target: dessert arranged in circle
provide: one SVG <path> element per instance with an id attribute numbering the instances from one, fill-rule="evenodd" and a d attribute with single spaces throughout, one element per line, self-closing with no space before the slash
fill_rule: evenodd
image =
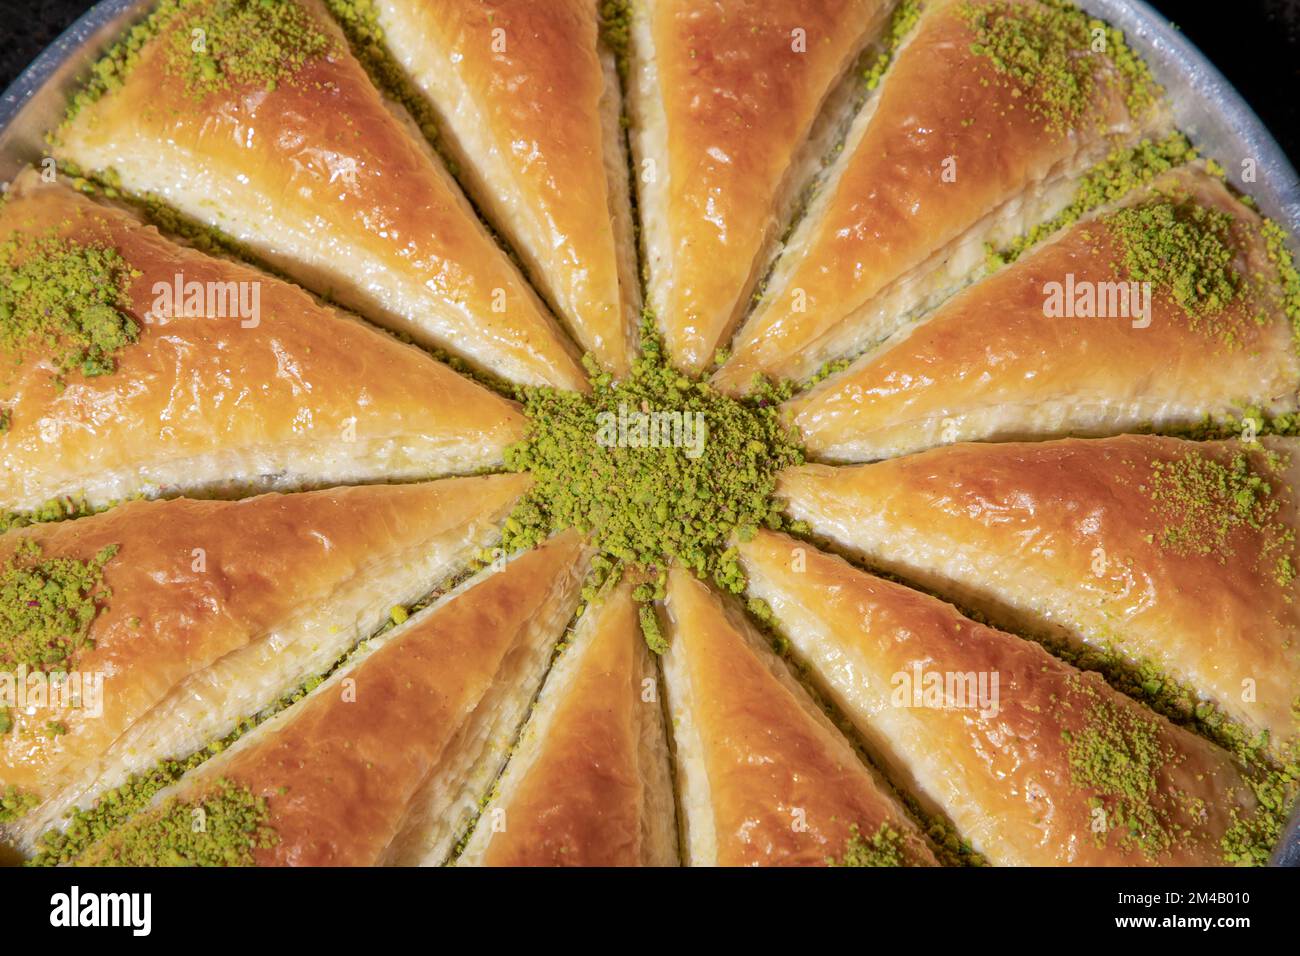
<path id="1" fill-rule="evenodd" d="M 1173 124 L 1171 102 L 1120 31 L 1059 0 L 161 0 L 102 54 L 35 163 L 8 184 L 0 217 L 0 845 L 28 865 L 1231 865 L 1267 863 L 1279 842 L 1300 781 L 1300 281 L 1283 232 L 1247 196 L 1254 157 L 1204 156 Z"/>

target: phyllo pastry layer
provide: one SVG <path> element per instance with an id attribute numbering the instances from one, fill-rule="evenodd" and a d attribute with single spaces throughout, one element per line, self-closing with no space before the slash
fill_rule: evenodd
<path id="1" fill-rule="evenodd" d="M 1262 443 L 1196 442 L 1157 436 L 1123 436 L 1109 439 L 1027 443 L 957 445 L 882 463 L 853 467 L 807 466 L 784 473 L 778 491 L 791 515 L 846 552 L 981 611 L 1002 625 L 1093 647 L 1145 671 L 1156 685 L 1169 678 L 1192 690 L 1195 705 L 1207 701 L 1282 753 L 1296 740 L 1300 722 L 1300 624 L 1297 540 L 1297 439 L 1263 438 Z"/>
<path id="2" fill-rule="evenodd" d="M 20 822 L 23 842 L 61 819 L 62 810 L 122 783 L 129 774 L 198 750 L 333 665 L 342 654 L 387 621 L 394 606 L 412 604 L 466 566 L 496 540 L 508 513 L 530 482 L 526 475 L 502 475 L 403 485 L 373 485 L 246 499 L 239 502 L 178 500 L 126 503 L 102 515 L 21 529 L 0 538 L 6 607 L 2 663 L 6 672 L 28 686 L 32 675 L 50 678 L 48 698 L 8 710 L 9 731 L 0 737 L 0 784 L 42 802 Z M 80 701 L 58 692 L 59 674 L 76 675 L 81 683 Z"/>
<path id="3" fill-rule="evenodd" d="M 517 407 L 422 352 L 313 299 L 299 288 L 243 265 L 174 243 L 121 208 L 98 204 L 29 170 L 14 183 L 0 212 L 1 271 L 25 288 L 14 296 L 1 354 L 14 359 L 0 367 L 0 509 L 33 510 L 54 496 L 75 496 L 96 507 L 139 495 L 243 493 L 333 484 L 462 474 L 502 464 L 506 447 L 523 437 L 525 422 Z"/>
<path id="4" fill-rule="evenodd" d="M 822 148 L 836 132 L 834 116 L 820 130 L 817 125 L 826 107 L 835 113 L 836 87 L 866 43 L 880 35 L 888 10 L 883 0 L 759 0 L 729 4 L 691 0 L 652 0 L 632 4 L 632 47 L 629 98 L 643 244 L 648 272 L 648 301 L 657 318 L 673 362 L 696 374 L 709 365 L 749 306 L 752 289 L 770 261 L 776 241 L 792 217 L 802 188 L 819 168 Z"/>
<path id="5" fill-rule="evenodd" d="M 510 381 L 583 389 L 585 382 L 573 348 L 540 301 L 492 239 L 412 121 L 374 87 L 319 0 L 287 0 L 277 3 L 232 3 L 227 0 L 166 0 L 126 44 L 138 47 L 109 60 L 56 136 L 55 154 L 61 161 L 100 175 L 130 193 L 153 195 L 203 225 L 220 230 L 309 288 L 424 344 L 441 348 Z"/>
<path id="6" fill-rule="evenodd" d="M 1074 226 L 1000 272 L 955 296 L 915 327 L 899 333 L 840 373 L 787 403 L 789 418 L 811 456 L 825 461 L 869 461 L 967 440 L 1025 440 L 1193 427 L 1207 418 L 1241 417 L 1250 409 L 1273 416 L 1295 411 L 1300 384 L 1300 359 L 1271 241 L 1262 218 L 1197 166 L 1166 174 L 1149 189 L 1132 192 L 1122 203 Z"/>
<path id="7" fill-rule="evenodd" d="M 589 0 L 508 0 L 487 6 L 475 0 L 377 0 L 372 11 L 389 50 L 412 83 L 428 98 L 438 119 L 441 146 L 456 157 L 459 175 L 480 207 L 521 256 L 544 295 L 573 330 L 579 343 L 617 376 L 628 373 L 641 305 L 619 82 L 613 55 L 598 39 L 597 4 Z"/>
<path id="8" fill-rule="evenodd" d="M 677 568 L 670 573 L 666 603 L 670 648 L 664 660 L 675 738 L 687 862 L 693 866 L 822 865 L 848 858 L 870 866 L 933 865 L 933 854 L 885 784 L 877 778 L 736 608 L 689 572 Z"/>
<path id="9" fill-rule="evenodd" d="M 263 725 L 156 797 L 155 805 L 86 851 L 81 863 L 127 865 L 170 863 L 330 866 L 439 864 L 445 859 L 460 828 L 468 822 L 482 790 L 497 773 L 553 649 L 575 609 L 586 562 L 581 536 L 568 532 L 496 569 L 490 569 L 372 643 L 303 701 Z M 191 821 L 198 812 L 211 824 L 201 833 L 177 831 L 175 820 Z"/>
<path id="10" fill-rule="evenodd" d="M 1258 807 L 1251 789 L 1228 754 L 1110 688 L 1097 674 L 1078 671 L 1033 643 L 967 619 L 942 601 L 858 570 L 795 539 L 765 531 L 739 546 L 752 595 L 767 602 L 798 658 L 808 664 L 835 704 L 854 722 L 873 756 L 927 808 L 943 813 L 977 852 L 996 865 L 1219 865 L 1227 863 Z"/>
<path id="11" fill-rule="evenodd" d="M 674 798 L 657 669 L 641 633 L 630 578 L 586 608 L 551 672 L 508 765 L 483 810 L 457 864 L 499 866 L 676 866 L 678 855 Z"/>
<path id="12" fill-rule="evenodd" d="M 1068 203 L 1069 181 L 1120 145 L 1165 127 L 1166 117 L 1146 68 L 1128 51 L 1117 31 L 1103 29 L 1099 52 L 1095 24 L 1081 11 L 1053 0 L 925 0 L 919 22 L 898 51 L 874 99 L 863 109 L 825 186 L 787 243 L 756 309 L 739 332 L 733 354 L 716 379 L 728 391 L 746 391 L 757 373 L 776 379 L 800 379 L 893 333 L 909 315 L 949 294 L 981 270 L 988 242 L 999 247 Z"/>

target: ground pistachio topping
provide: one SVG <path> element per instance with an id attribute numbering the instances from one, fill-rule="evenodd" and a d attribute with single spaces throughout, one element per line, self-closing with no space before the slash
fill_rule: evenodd
<path id="1" fill-rule="evenodd" d="M 348 39 L 354 54 L 379 88 L 398 101 L 412 117 L 429 143 L 437 143 L 439 139 L 437 117 L 430 102 L 415 88 L 406 72 L 394 58 L 386 43 L 384 31 L 379 22 L 374 0 L 325 0 L 329 9 L 339 23 Z M 445 154 L 443 158 L 455 173 L 455 166 Z"/>
<path id="2" fill-rule="evenodd" d="M 116 831 L 106 840 L 90 849 L 85 861 L 96 865 L 127 866 L 248 866 L 254 864 L 254 850 L 274 847 L 279 839 L 267 824 L 269 813 L 266 798 L 255 795 L 247 788 L 222 778 L 214 789 L 195 800 L 169 799 L 155 811 L 136 817 Z"/>
<path id="3" fill-rule="evenodd" d="M 1210 739 L 1239 758 L 1245 765 L 1258 766 L 1268 763 L 1269 733 L 1264 730 L 1252 730 L 1235 721 L 1215 704 L 1202 698 L 1194 688 L 1172 677 L 1156 662 L 1148 658 L 1135 659 L 1125 647 L 1122 627 L 1114 631 L 1106 630 L 1093 633 L 1085 645 L 1040 636 L 1031 638 L 1044 645 L 1053 654 L 1081 670 L 1099 672 L 1113 688 L 1143 703 L 1172 721 Z"/>
<path id="4" fill-rule="evenodd" d="M 898 50 L 919 21 L 923 8 L 922 0 L 902 0 L 892 11 L 890 21 L 880 42 L 881 51 L 865 72 L 864 77 L 867 90 L 873 90 L 877 88 L 892 62 Z"/>
<path id="5" fill-rule="evenodd" d="M 161 29 L 187 5 L 190 0 L 160 0 L 148 17 L 130 28 L 121 39 L 114 43 L 92 67 L 89 76 L 82 87 L 71 98 L 68 105 L 65 123 L 75 118 L 81 110 L 121 87 L 126 78 L 138 63 L 143 50 L 157 36 Z"/>
<path id="6" fill-rule="evenodd" d="M 1118 240 L 1124 261 L 1119 266 L 1132 281 L 1145 282 L 1168 294 L 1192 322 L 1193 328 L 1210 327 L 1208 320 L 1221 315 L 1242 293 L 1245 282 L 1234 266 L 1238 246 L 1233 232 L 1234 220 L 1231 214 L 1176 197 L 1162 197 L 1134 206 L 1122 208 L 1105 217 L 1105 228 Z M 1232 329 L 1218 329 L 1222 335 L 1232 337 Z"/>
<path id="7" fill-rule="evenodd" d="M 1145 487 L 1154 504 L 1154 513 L 1162 525 L 1152 538 L 1154 543 L 1177 554 L 1214 556 L 1225 565 L 1234 555 L 1232 540 L 1234 533 L 1244 529 L 1259 535 L 1258 570 L 1269 575 L 1281 587 L 1289 586 L 1297 575 L 1294 559 L 1295 533 L 1281 517 L 1281 503 L 1274 490 L 1279 486 L 1286 460 L 1271 450 L 1260 453 L 1261 468 L 1243 451 L 1222 460 L 1193 448 L 1177 459 L 1153 461 L 1149 482 Z"/>
<path id="8" fill-rule="evenodd" d="M 631 0 L 600 0 L 598 10 L 600 38 L 614 55 L 620 76 L 626 81 L 631 40 Z"/>
<path id="9" fill-rule="evenodd" d="M 93 241 L 87 243 L 61 238 L 53 230 L 40 236 L 15 231 L 0 246 L 0 349 L 20 362 L 31 354 L 49 358 L 61 373 L 76 370 L 88 376 L 108 374 L 116 369 L 115 355 L 138 339 L 139 327 L 129 314 L 131 281 L 139 275 L 115 249 Z"/>
<path id="10" fill-rule="evenodd" d="M 642 603 L 638 609 L 640 627 L 647 645 L 653 653 L 661 655 L 668 651 L 668 643 L 663 633 L 653 606 L 648 603 Z"/>
<path id="11" fill-rule="evenodd" d="M 1175 131 L 1159 141 L 1145 140 L 1132 147 L 1114 149 L 1106 159 L 1091 169 L 1082 177 L 1071 201 L 1062 211 L 1050 219 L 1035 226 L 1002 250 L 988 249 L 990 269 L 1015 261 L 1025 251 L 1060 230 L 1076 223 L 1091 211 L 1120 199 L 1134 190 L 1146 185 L 1165 172 L 1195 160 L 1198 153 L 1182 133 Z"/>
<path id="12" fill-rule="evenodd" d="M 1266 436 L 1300 437 L 1300 414 L 1292 412 L 1269 415 L 1259 406 L 1248 406 L 1239 416 L 1229 415 L 1218 416 L 1206 414 L 1199 421 L 1180 427 L 1163 429 L 1162 434 L 1199 441 Z"/>
<path id="13" fill-rule="evenodd" d="M 0 824 L 7 824 L 17 820 L 40 803 L 39 799 L 33 794 L 18 790 L 15 786 L 9 785 L 0 791 Z M 0 712 L 0 716 L 7 718 L 7 714 Z M 0 729 L 0 733 L 6 732 Z"/>
<path id="14" fill-rule="evenodd" d="M 188 94 L 200 97 L 238 87 L 260 87 L 270 91 L 283 82 L 290 82 L 308 62 L 336 51 L 335 41 L 302 6 L 292 0 L 200 0 L 183 4 L 180 19 L 169 32 L 163 56 L 164 70 L 183 79 Z"/>
<path id="15" fill-rule="evenodd" d="M 148 17 L 128 30 L 91 69 L 90 76 L 69 102 L 65 123 L 71 121 L 86 107 L 121 87 L 150 43 L 170 28 L 162 59 L 164 70 L 183 79 L 187 94 L 196 98 L 240 83 L 271 89 L 289 79 L 311 59 L 333 51 L 334 40 L 315 24 L 310 14 L 293 0 L 159 0 Z"/>
<path id="16" fill-rule="evenodd" d="M 643 350 L 626 381 L 616 381 L 587 360 L 593 390 L 590 396 L 551 388 L 526 388 L 518 392 L 531 426 L 524 440 L 506 451 L 510 470 L 531 472 L 535 483 L 506 522 L 503 544 L 510 551 L 534 546 L 556 531 L 572 527 L 590 536 L 600 556 L 598 565 L 614 576 L 631 567 L 659 573 L 674 561 L 736 593 L 745 586 L 735 549 L 727 546 L 733 532 L 746 539 L 760 527 L 779 528 L 785 523 L 772 497 L 778 470 L 804 461 L 801 453 L 778 419 L 776 403 L 770 395 L 738 401 L 718 393 L 706 382 L 691 379 L 669 366 L 651 320 L 643 323 Z"/>
<path id="17" fill-rule="evenodd" d="M 1121 32 L 1088 15 L 1066 0 L 1043 0 L 1034 4 L 1011 3 L 1006 0 L 966 3 L 959 12 L 975 33 L 971 51 L 990 60 L 995 71 L 1014 87 L 1013 96 L 1026 98 L 1025 109 L 1043 121 L 1046 130 L 1062 135 L 1084 117 L 1096 99 L 1100 83 L 1118 84 L 1130 112 L 1137 116 L 1151 107 L 1161 94 L 1144 62 L 1128 47 Z M 1113 68 L 1104 70 L 1097 66 L 1099 58 L 1105 57 Z"/>
<path id="18" fill-rule="evenodd" d="M 1070 688 L 1084 697 L 1083 726 L 1076 731 L 1061 731 L 1068 746 L 1067 757 L 1074 786 L 1094 791 L 1093 808 L 1104 813 L 1105 825 L 1094 832 L 1098 845 L 1104 845 L 1118 832 L 1120 847 L 1135 846 L 1149 858 L 1173 846 L 1177 833 L 1156 805 L 1159 774 L 1175 757 L 1161 741 L 1157 719 L 1134 708 L 1122 706 L 1104 696 L 1089 683 L 1075 676 Z"/>
<path id="19" fill-rule="evenodd" d="M 120 502 L 115 500 L 99 507 L 92 507 L 82 496 L 64 495 L 48 500 L 37 508 L 23 511 L 0 511 L 0 534 L 16 529 L 37 524 L 54 522 L 83 517 L 104 511 Z"/>
<path id="20" fill-rule="evenodd" d="M 1231 812 L 1231 823 L 1220 843 L 1226 863 L 1241 866 L 1263 866 L 1268 864 L 1295 807 L 1300 785 L 1300 756 L 1293 752 L 1288 762 L 1280 766 L 1250 765 L 1246 782 L 1257 803 L 1252 812 L 1244 813 L 1235 806 Z"/>
<path id="21" fill-rule="evenodd" d="M 112 593 L 102 582 L 103 568 L 116 554 L 117 546 L 107 546 L 89 559 L 63 557 L 43 559 L 41 546 L 31 537 L 18 542 L 14 553 L 0 572 L 0 667 L 11 668 L 24 665 L 33 670 L 52 671 L 68 669 L 80 652 L 93 646 L 89 633 L 91 625 Z"/>
<path id="22" fill-rule="evenodd" d="M 903 836 L 888 823 L 884 821 L 872 837 L 863 837 L 857 824 L 853 824 L 850 829 L 851 834 L 843 853 L 838 859 L 827 857 L 826 864 L 833 867 L 901 867 L 906 865 Z"/>
<path id="23" fill-rule="evenodd" d="M 1277 271 L 1277 278 L 1281 288 L 1280 303 L 1283 311 L 1291 322 L 1294 338 L 1300 344 L 1300 275 L 1288 246 L 1288 236 L 1285 230 L 1274 221 L 1265 219 L 1261 226 L 1261 234 L 1264 240 L 1268 258 Z"/>
<path id="24" fill-rule="evenodd" d="M 182 759 L 163 759 L 148 771 L 131 775 L 124 784 L 104 792 L 90 808 L 77 807 L 68 812 L 68 823 L 62 830 L 51 829 L 40 835 L 40 851 L 24 864 L 30 866 L 55 866 L 75 863 L 91 846 L 102 840 L 149 806 L 155 795 L 178 781 L 187 773 L 228 748 L 249 732 L 304 698 L 324 682 L 330 674 L 367 645 L 364 641 L 326 673 L 312 678 L 265 710 L 245 719 L 227 735 Z"/>
<path id="25" fill-rule="evenodd" d="M 163 758 L 147 771 L 131 774 L 125 782 L 100 794 L 92 806 L 72 808 L 62 829 L 51 828 L 40 835 L 38 852 L 24 866 L 56 866 L 76 863 L 91 846 L 103 840 L 137 814 L 147 809 L 156 795 L 213 757 L 227 750 L 247 734 L 304 699 L 335 674 L 368 652 L 374 640 L 398 626 L 391 615 L 376 631 L 343 654 L 326 670 L 313 676 L 266 708 L 244 719 L 227 734 L 182 758 Z M 426 596 L 405 610 L 412 615 L 430 606 L 470 576 L 469 569 L 462 569 L 448 576 Z M 491 561 L 495 556 L 489 549 L 483 553 L 484 561 Z"/>

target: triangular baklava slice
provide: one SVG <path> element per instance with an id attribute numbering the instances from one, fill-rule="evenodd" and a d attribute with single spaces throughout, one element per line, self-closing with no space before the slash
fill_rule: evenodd
<path id="1" fill-rule="evenodd" d="M 815 126 L 834 90 L 866 43 L 880 34 L 889 6 L 882 0 L 762 0 L 736 4 L 682 0 L 649 0 L 631 4 L 631 68 L 629 98 L 638 198 L 649 285 L 648 297 L 674 364 L 694 373 L 706 367 L 749 305 L 751 293 L 793 211 L 802 186 L 816 173 L 827 138 L 815 134 Z"/>
<path id="2" fill-rule="evenodd" d="M 597 4 L 589 0 L 507 0 L 486 5 L 476 0 L 454 0 L 433 4 L 419 0 L 377 0 L 370 9 L 387 48 L 414 85 L 428 98 L 438 118 L 441 146 L 456 158 L 459 174 L 475 200 L 523 259 L 545 296 L 572 327 L 580 344 L 619 377 L 629 370 L 640 304 L 619 82 L 612 52 L 598 42 Z"/>
<path id="3" fill-rule="evenodd" d="M 554 649 L 576 607 L 585 564 L 581 537 L 570 531 L 482 575 L 370 644 L 307 698 L 261 726 L 157 797 L 154 806 L 91 847 L 79 862 L 98 865 L 178 865 L 349 866 L 441 864 L 503 760 Z"/>
<path id="4" fill-rule="evenodd" d="M 983 267 L 986 243 L 1000 247 L 1067 204 L 1073 177 L 1105 158 L 1117 144 L 1133 142 L 1163 127 L 1166 114 L 1145 66 L 1124 44 L 1122 37 L 1069 4 L 1050 0 L 925 0 L 919 22 L 901 46 L 874 99 L 863 109 L 825 186 L 789 240 L 756 309 L 738 335 L 733 355 L 716 379 L 728 392 L 748 390 L 756 373 L 775 379 L 803 379 L 827 363 L 878 342 L 899 328 L 909 316 L 947 295 Z"/>
<path id="5" fill-rule="evenodd" d="M 1106 439 L 1027 443 L 957 445 L 877 464 L 840 468 L 808 466 L 783 473 L 778 491 L 790 514 L 839 548 L 978 609 L 1001 625 L 1090 646 L 1141 669 L 1156 690 L 1170 679 L 1193 692 L 1190 709 L 1206 701 L 1281 752 L 1298 739 L 1300 716 L 1300 586 L 1294 581 L 1300 564 L 1296 487 L 1300 476 L 1297 440 L 1268 438 L 1259 444 L 1190 441 L 1156 436 L 1123 436 Z"/>
<path id="6" fill-rule="evenodd" d="M 1260 217 L 1197 167 L 1163 176 L 1151 190 L 1132 194 L 1121 206 L 1077 225 L 999 273 L 955 296 L 915 329 L 900 333 L 841 373 L 788 403 L 787 411 L 811 456 L 828 461 L 872 461 L 963 440 L 1007 440 L 1121 433 L 1145 427 L 1185 429 L 1211 417 L 1240 416 L 1253 407 L 1273 416 L 1295 410 L 1300 381 L 1300 358 L 1279 272 L 1279 246 Z"/>
<path id="7" fill-rule="evenodd" d="M 500 526 L 530 480 L 524 475 L 501 475 L 404 485 L 377 485 L 251 498 L 236 502 L 188 500 L 127 503 L 101 515 L 21 529 L 0 537 L 0 677 L 44 694 L 6 710 L 0 742 L 0 789 L 10 787 L 41 805 L 20 822 L 19 839 L 28 841 L 69 807 L 166 758 L 197 750 L 335 663 L 344 652 L 385 623 L 396 608 L 414 603 L 466 567 L 498 538 Z"/>
<path id="8" fill-rule="evenodd" d="M 550 674 L 507 767 L 458 860 L 458 865 L 517 866 L 673 866 L 678 858 L 674 800 L 657 669 L 642 635 L 630 579 L 587 608 Z"/>
<path id="9" fill-rule="evenodd" d="M 476 218 L 473 211 L 414 124 L 376 90 L 319 0 L 168 0 L 101 62 L 55 138 L 55 156 L 133 193 L 156 197 L 204 226 L 220 230 L 305 285 L 384 325 L 517 383 L 582 388 L 586 382 L 573 349 L 539 300 Z"/>
<path id="10" fill-rule="evenodd" d="M 679 568 L 670 574 L 666 604 L 670 644 L 664 662 L 674 734 L 687 862 L 692 866 L 819 865 L 847 859 L 865 865 L 932 865 L 935 861 L 929 848 L 896 800 L 737 610 L 693 575 Z"/>
<path id="11" fill-rule="evenodd" d="M 1000 865 L 1221 865 L 1233 857 L 1238 843 L 1254 832 L 1255 796 L 1227 752 L 1158 716 L 1112 688 L 1096 674 L 1078 671 L 1033 643 L 968 620 L 942 601 L 858 570 L 795 539 L 765 531 L 739 547 L 751 595 L 766 602 L 799 659 L 809 665 L 832 700 L 853 720 L 873 756 L 927 809 L 941 812 L 987 861 Z"/>
<path id="12" fill-rule="evenodd" d="M 410 346 L 314 300 L 299 288 L 239 264 L 173 243 L 120 208 L 100 205 L 29 170 L 14 183 L 0 212 L 0 271 L 6 279 L 0 302 L 5 311 L 0 353 L 9 359 L 0 369 L 0 510 L 27 511 L 56 496 L 77 496 L 93 507 L 142 494 L 205 494 L 465 473 L 501 464 L 506 446 L 522 437 L 525 421 L 515 406 Z"/>

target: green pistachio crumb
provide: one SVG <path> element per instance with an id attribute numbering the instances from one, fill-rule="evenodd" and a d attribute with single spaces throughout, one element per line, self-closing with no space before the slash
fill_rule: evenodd
<path id="1" fill-rule="evenodd" d="M 292 0 L 204 0 L 189 2 L 181 1 L 181 17 L 167 37 L 163 60 L 165 72 L 182 79 L 189 94 L 199 97 L 237 87 L 251 87 L 274 90 L 279 84 L 292 81 L 308 62 L 335 52 L 335 42 L 302 6 Z"/>
<path id="2" fill-rule="evenodd" d="M 0 246 L 0 349 L 18 361 L 33 355 L 50 358 L 60 374 L 76 370 L 87 376 L 107 375 L 116 369 L 115 355 L 138 339 L 139 327 L 129 314 L 131 281 L 138 275 L 115 250 L 101 244 L 77 242 L 59 237 L 52 232 L 37 236 L 15 231 Z"/>
<path id="3" fill-rule="evenodd" d="M 91 625 L 111 593 L 102 583 L 103 568 L 117 553 L 117 546 L 108 546 L 89 559 L 61 557 L 41 560 L 41 546 L 30 537 L 18 541 L 16 549 L 0 573 L 0 665 L 10 668 L 25 665 L 34 670 L 66 670 L 73 664 L 78 653 L 92 646 L 89 634 Z"/>
<path id="4" fill-rule="evenodd" d="M 808 380 L 801 385 L 801 389 L 809 389 L 823 381 L 849 368 L 852 363 L 847 357 L 828 361 L 821 366 Z"/>
<path id="5" fill-rule="evenodd" d="M 1068 746 L 1068 761 L 1074 785 L 1094 792 L 1107 817 L 1109 828 L 1097 834 L 1098 841 L 1104 844 L 1116 833 L 1121 846 L 1136 846 L 1148 859 L 1173 845 L 1175 834 L 1156 803 L 1160 772 L 1174 758 L 1161 741 L 1156 719 L 1130 707 L 1120 706 L 1083 681 L 1075 678 L 1073 687 L 1084 699 L 1083 726 L 1076 732 L 1063 731 L 1062 735 Z"/>
<path id="6" fill-rule="evenodd" d="M 660 656 L 668 651 L 668 645 L 667 640 L 663 634 L 653 605 L 647 603 L 639 605 L 638 612 L 639 620 L 644 640 L 651 651 Z"/>
<path id="7" fill-rule="evenodd" d="M 0 794 L 0 824 L 4 824 L 14 822 L 23 816 L 40 802 L 36 796 L 30 793 L 19 791 L 14 785 L 8 785 Z"/>
<path id="8" fill-rule="evenodd" d="M 892 13 L 890 21 L 881 42 L 881 51 L 865 72 L 864 77 L 866 88 L 871 91 L 877 88 L 892 62 L 899 48 L 918 22 L 922 11 L 922 3 L 918 0 L 901 0 Z"/>
<path id="9" fill-rule="evenodd" d="M 134 25 L 91 67 L 90 74 L 83 86 L 73 94 L 68 104 L 64 125 L 77 117 L 82 110 L 119 88 L 138 63 L 143 50 L 159 33 L 187 4 L 187 0 L 161 0 L 146 19 Z"/>
<path id="10" fill-rule="evenodd" d="M 1046 130 L 1060 135 L 1079 123 L 1094 106 L 1101 84 L 1118 84 L 1130 112 L 1136 116 L 1148 110 L 1159 97 L 1159 90 L 1145 64 L 1128 47 L 1121 32 L 1091 17 L 1066 0 L 1045 0 L 1031 5 L 995 0 L 965 4 L 959 12 L 974 31 L 973 52 L 990 60 L 995 72 L 1013 87 L 1013 96 L 1025 100 L 1024 108 L 1043 121 Z"/>
<path id="11" fill-rule="evenodd" d="M 620 76 L 626 81 L 628 70 L 629 52 L 631 40 L 631 0 L 600 0 L 598 10 L 600 34 L 602 40 L 614 55 Z"/>
<path id="12" fill-rule="evenodd" d="M 746 536 L 759 526 L 780 527 L 784 521 L 772 497 L 777 472 L 804 459 L 778 420 L 776 405 L 769 395 L 737 402 L 715 391 L 707 382 L 690 380 L 667 363 L 651 321 L 646 319 L 642 352 L 626 381 L 617 382 L 589 361 L 591 396 L 547 388 L 525 388 L 519 393 L 531 426 L 525 440 L 507 450 L 506 461 L 511 470 L 532 472 L 534 485 L 506 522 L 503 541 L 509 551 L 533 546 L 559 530 L 572 527 L 589 535 L 610 566 L 662 570 L 674 561 L 736 593 L 745 587 L 735 551 L 726 545 L 733 532 Z"/>
<path id="13" fill-rule="evenodd" d="M 851 835 L 839 859 L 827 858 L 826 865 L 834 867 L 901 867 L 906 865 L 902 834 L 885 821 L 870 838 L 863 837 L 856 823 L 850 829 Z"/>
<path id="14" fill-rule="evenodd" d="M 1255 764 L 1245 781 L 1257 804 L 1251 812 L 1244 812 L 1234 806 L 1231 812 L 1231 824 L 1220 842 L 1225 863 L 1240 866 L 1263 866 L 1268 864 L 1295 806 L 1300 785 L 1300 760 L 1293 749 L 1288 761 L 1281 764 Z"/>
<path id="15" fill-rule="evenodd" d="M 1233 235 L 1233 218 L 1225 212 L 1207 208 L 1192 201 L 1162 197 L 1145 203 L 1120 209 L 1105 218 L 1106 228 L 1117 237 L 1122 247 L 1123 269 L 1132 281 L 1147 282 L 1170 295 L 1195 325 L 1224 311 L 1242 292 L 1243 280 L 1234 267 L 1238 247 Z M 1231 335 L 1231 330 L 1222 330 L 1223 334 Z"/>
<path id="16" fill-rule="evenodd" d="M 1102 162 L 1088 171 L 1082 178 L 1070 203 L 1057 215 L 1033 228 L 1004 249 L 990 252 L 990 266 L 997 266 L 1014 261 L 1025 251 L 1049 236 L 1077 222 L 1090 212 L 1112 202 L 1149 183 L 1164 172 L 1194 160 L 1198 154 L 1183 134 L 1175 132 L 1159 141 L 1144 140 L 1133 147 L 1116 149 Z"/>
<path id="17" fill-rule="evenodd" d="M 1281 226 L 1270 220 L 1265 220 L 1261 228 L 1269 259 L 1277 271 L 1280 287 L 1280 304 L 1292 325 L 1294 339 L 1300 346 L 1300 272 L 1297 268 L 1287 243 L 1287 233 Z"/>
<path id="18" fill-rule="evenodd" d="M 92 507 L 80 496 L 64 495 L 47 501 L 39 507 L 28 511 L 12 512 L 0 512 L 0 534 L 19 528 L 37 524 L 82 517 L 95 513 L 96 509 Z"/>
<path id="19" fill-rule="evenodd" d="M 1154 537 L 1159 546 L 1177 554 L 1214 556 L 1223 564 L 1235 556 L 1234 539 L 1238 531 L 1254 532 L 1260 542 L 1255 554 L 1250 556 L 1263 576 L 1282 587 L 1290 586 L 1295 576 L 1294 563 L 1295 533 L 1281 517 L 1282 505 L 1276 493 L 1285 464 L 1282 456 L 1267 451 L 1254 456 L 1242 451 L 1223 459 L 1194 447 L 1181 457 L 1153 462 L 1147 490 L 1153 502 L 1153 512 L 1162 525 Z"/>
<path id="20" fill-rule="evenodd" d="M 250 790 L 223 779 L 214 790 L 193 801 L 170 799 L 156 810 L 137 817 L 113 833 L 101 843 L 90 848 L 84 861 L 95 865 L 126 866 L 246 866 L 254 863 L 254 850 L 272 848 L 279 839 L 267 824 L 269 813 L 266 798 L 254 795 Z"/>

